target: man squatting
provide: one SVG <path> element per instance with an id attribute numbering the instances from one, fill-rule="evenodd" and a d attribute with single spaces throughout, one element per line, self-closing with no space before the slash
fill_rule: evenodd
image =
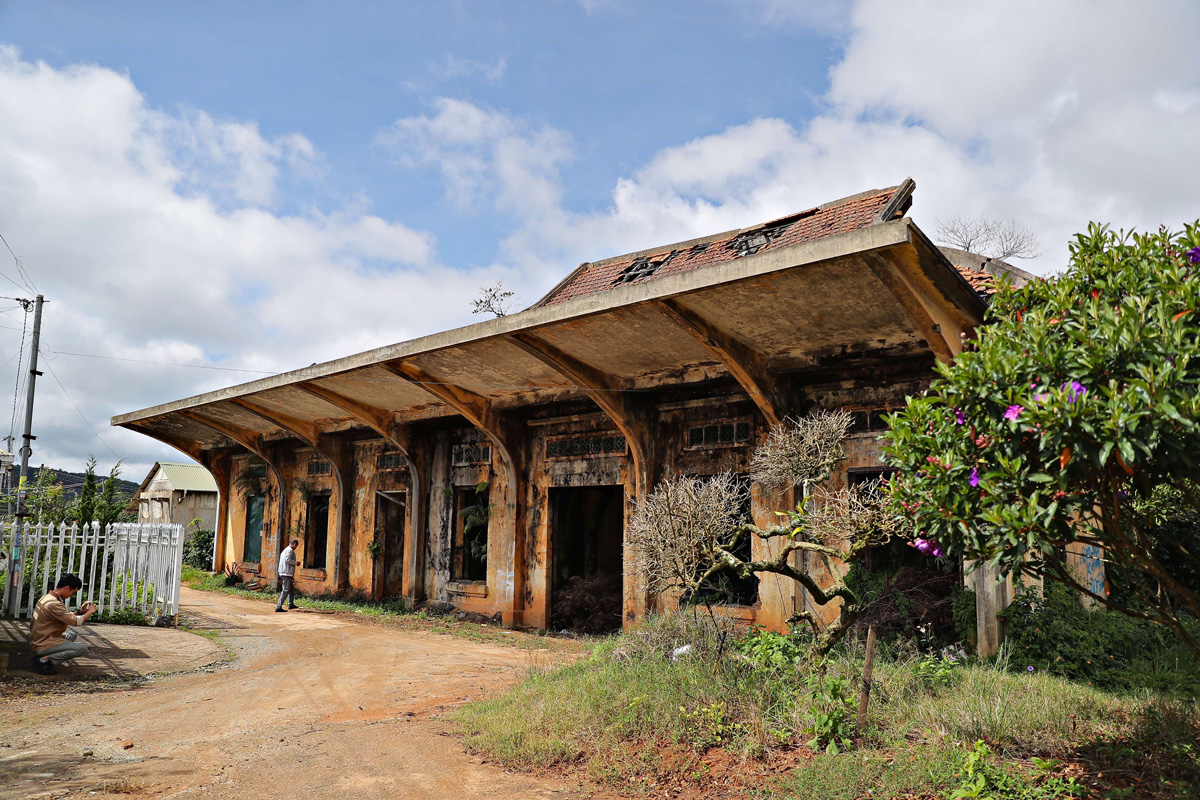
<path id="1" fill-rule="evenodd" d="M 93 603 L 88 601 L 80 608 L 81 614 L 77 615 L 67 610 L 65 603 L 83 587 L 79 576 L 67 573 L 61 576 L 54 590 L 50 591 L 37 602 L 31 619 L 30 640 L 34 651 L 33 666 L 36 672 L 43 675 L 56 674 L 55 666 L 86 653 L 88 649 L 86 644 L 75 641 L 77 634 L 68 628 L 84 624 L 99 608 Z"/>

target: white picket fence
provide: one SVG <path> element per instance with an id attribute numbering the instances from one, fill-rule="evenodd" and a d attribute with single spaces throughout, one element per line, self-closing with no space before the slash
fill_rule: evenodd
<path id="1" fill-rule="evenodd" d="M 102 612 L 131 608 L 146 614 L 174 615 L 178 613 L 184 538 L 183 525 L 114 523 L 101 530 L 99 523 L 53 525 L 5 523 L 0 528 L 0 571 L 4 578 L 2 610 L 5 616 L 20 618 L 30 616 L 38 599 L 55 586 L 60 575 L 72 572 L 80 577 L 84 587 L 75 596 L 72 603 L 76 608 L 89 600 L 98 604 Z"/>

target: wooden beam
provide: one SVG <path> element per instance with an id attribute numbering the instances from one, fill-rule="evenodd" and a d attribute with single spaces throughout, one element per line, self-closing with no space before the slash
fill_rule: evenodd
<path id="1" fill-rule="evenodd" d="M 336 523 L 333 580 L 335 591 L 346 591 L 349 587 L 349 552 L 352 529 L 351 522 L 351 489 L 350 470 L 352 463 L 352 454 L 347 453 L 341 443 L 322 433 L 317 424 L 241 398 L 228 401 L 249 412 L 288 431 L 308 444 L 330 463 L 337 491 Z"/>
<path id="2" fill-rule="evenodd" d="M 277 548 L 286 532 L 288 521 L 288 505 L 286 501 L 285 483 L 279 466 L 267 447 L 263 437 L 260 433 L 207 417 L 193 410 L 178 410 L 178 414 L 208 427 L 229 438 L 263 460 L 272 476 L 277 488 L 279 509 L 277 513 L 275 539 Z M 225 563 L 225 537 L 219 537 L 218 552 L 221 566 Z M 226 524 L 223 518 L 221 525 Z"/>
<path id="3" fill-rule="evenodd" d="M 958 314 L 953 314 L 938 305 L 934 299 L 939 294 L 931 282 L 876 252 L 862 254 L 862 258 L 872 272 L 890 291 L 907 313 L 938 359 L 946 363 L 952 361 L 961 348 L 960 333 L 966 332 Z"/>
<path id="4" fill-rule="evenodd" d="M 716 357 L 737 381 L 759 409 L 770 427 L 779 427 L 786 414 L 786 406 L 778 383 L 769 370 L 766 357 L 733 333 L 724 329 L 678 299 L 664 299 L 657 301 L 658 306 L 680 327 L 690 334 Z"/>
<path id="5" fill-rule="evenodd" d="M 411 361 L 397 360 L 378 365 L 399 379 L 418 386 L 449 405 L 490 438 L 504 466 L 505 495 L 502 529 L 497 532 L 510 536 L 512 541 L 503 543 L 511 554 L 511 562 L 501 565 L 489 563 L 488 569 L 505 585 L 496 587 L 500 592 L 511 592 L 509 608 L 502 610 L 503 623 L 511 627 L 522 623 L 525 608 L 527 501 L 526 494 L 527 482 L 521 461 L 523 429 L 510 417 L 499 413 L 488 398 L 430 373 Z"/>
<path id="6" fill-rule="evenodd" d="M 398 450 L 405 457 L 410 477 L 410 488 L 407 506 L 408 520 L 408 534 L 405 538 L 409 553 L 405 561 L 405 574 L 409 589 L 408 598 L 416 603 L 420 598 L 421 556 L 423 549 L 420 545 L 423 540 L 422 527 L 423 494 L 419 468 L 412 454 L 412 438 L 404 427 L 396 423 L 394 412 L 367 404 L 311 381 L 296 383 L 295 387 L 338 407 L 372 429 Z"/>
<path id="7" fill-rule="evenodd" d="M 542 338 L 527 332 L 508 334 L 509 341 L 528 354 L 536 358 L 582 389 L 587 390 L 588 394 L 621 431 L 629 444 L 638 476 L 637 494 L 643 497 L 653 480 L 650 457 L 652 421 L 649 411 L 644 404 L 638 402 L 627 383 L 612 375 L 604 372 L 559 348 Z"/>
<path id="8" fill-rule="evenodd" d="M 157 431 L 139 422 L 133 422 L 128 425 L 138 432 L 176 449 L 202 464 L 206 463 L 204 457 L 205 452 L 197 443 Z"/>
<path id="9" fill-rule="evenodd" d="M 486 432 L 494 426 L 494 420 L 489 419 L 492 413 L 491 402 L 485 397 L 453 383 L 439 379 L 412 362 L 402 361 L 384 362 L 378 365 L 391 374 L 407 382 L 418 386 L 449 405 L 465 417 L 475 426 Z"/>
<path id="10" fill-rule="evenodd" d="M 231 398 L 228 402 L 239 407 L 264 420 L 273 423 L 306 442 L 314 448 L 318 447 L 318 442 L 321 432 L 319 426 L 313 422 L 240 398 Z"/>

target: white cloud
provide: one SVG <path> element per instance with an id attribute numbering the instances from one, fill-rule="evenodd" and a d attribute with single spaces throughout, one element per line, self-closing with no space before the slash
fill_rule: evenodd
<path id="1" fill-rule="evenodd" d="M 550 148 L 540 170 L 499 170 L 499 141 L 533 151 L 544 141 L 568 141 L 564 134 L 456 100 L 440 100 L 437 115 L 400 121 L 396 127 L 418 135 L 420 162 L 440 164 L 452 198 L 504 197 L 520 224 L 503 243 L 503 256 L 544 276 L 580 261 L 748 224 L 911 176 L 919 182 L 914 217 L 932 233 L 938 219 L 956 214 L 1012 218 L 1041 234 L 1044 257 L 1025 266 L 1045 271 L 1065 265 L 1067 240 L 1091 219 L 1144 228 L 1179 224 L 1196 214 L 1193 176 L 1200 173 L 1200 150 L 1194 144 L 1200 121 L 1200 61 L 1179 57 L 1193 48 L 1192 33 L 1200 28 L 1200 7 L 1185 0 L 1161 0 L 1134 8 L 1117 1 L 996 4 L 859 0 L 848 13 L 843 56 L 832 68 L 820 115 L 805 123 L 762 117 L 660 151 L 641 168 L 615 182 L 608 208 L 575 213 L 556 202 L 558 169 L 571 156 L 568 148 Z M 744 5 L 763 20 L 814 14 L 824 5 L 764 0 Z M 470 146 L 447 144 L 470 139 Z"/>
<path id="2" fill-rule="evenodd" d="M 468 297 L 496 276 L 487 270 L 455 271 L 438 264 L 434 236 L 369 213 L 361 200 L 336 212 L 284 215 L 271 211 L 281 180 L 312 179 L 322 161 L 309 140 L 297 134 L 266 137 L 253 122 L 217 121 L 194 109 L 173 115 L 150 107 L 127 76 L 98 66 L 78 65 L 62 69 L 24 60 L 13 48 L 0 48 L 0 229 L 47 296 L 42 351 L 89 423 L 137 471 L 158 458 L 178 456 L 146 438 L 108 425 L 108 416 L 256 377 L 253 373 L 194 370 L 139 362 L 167 362 L 276 372 L 470 321 Z M 90 431 L 50 373 L 40 381 L 35 409 L 36 447 L 33 462 L 78 468 L 91 450 L 107 463 L 115 459 Z M 15 354 L 20 331 L 0 330 Z M 0 272 L 20 280 L 12 263 L 0 260 Z M 15 360 L 0 375 L 11 388 Z M 521 278 L 498 272 L 519 287 Z"/>
<path id="3" fill-rule="evenodd" d="M 127 75 L 87 64 L 56 69 L 0 48 L 0 227 L 49 297 L 44 350 L 276 371 L 471 321 L 466 299 L 497 279 L 531 299 L 579 262 L 750 224 L 912 175 L 919 184 L 913 215 L 927 231 L 952 214 L 1010 217 L 1039 231 L 1045 255 L 1031 266 L 1044 271 L 1064 266 L 1068 237 L 1092 219 L 1149 228 L 1196 218 L 1194 176 L 1200 173 L 1200 61 L 1188 58 L 1200 8 L 1187 0 L 1159 0 L 1132 7 L 1112 0 L 983 4 L 859 0 L 844 19 L 842 57 L 833 65 L 819 115 L 809 120 L 758 117 L 664 148 L 614 182 L 604 208 L 572 209 L 563 203 L 562 170 L 575 155 L 572 135 L 545 122 L 449 97 L 434 101 L 428 113 L 400 118 L 377 139 L 401 166 L 438 170 L 448 202 L 479 216 L 498 215 L 512 227 L 499 244 L 498 264 L 468 272 L 443 267 L 432 235 L 371 213 L 368 198 L 356 197 L 339 209 L 286 215 L 275 208 L 285 185 L 322 179 L 323 157 L 302 134 L 267 135 L 249 120 L 214 120 L 198 109 L 171 114 L 149 107 Z M 138 466 L 167 453 L 143 437 L 106 428 L 107 415 L 233 383 L 249 376 L 61 355 L 51 362 L 89 420 L 114 447 Z M 48 375 L 37 400 L 38 460 L 68 467 L 102 448 Z M 761 23 L 820 7 L 764 0 L 744 5 Z M 486 71 L 447 59 L 443 72 L 488 78 Z M 2 330 L 13 352 L 20 333 Z"/>
<path id="4" fill-rule="evenodd" d="M 549 126 L 535 126 L 500 111 L 483 108 L 462 100 L 442 98 L 434 103 L 436 113 L 399 119 L 376 139 L 401 163 L 409 166 L 434 165 L 441 171 L 447 198 L 461 208 L 477 210 L 487 205 L 523 218 L 536 213 L 553 212 L 560 202 L 559 166 L 571 157 L 571 141 L 568 135 Z"/>

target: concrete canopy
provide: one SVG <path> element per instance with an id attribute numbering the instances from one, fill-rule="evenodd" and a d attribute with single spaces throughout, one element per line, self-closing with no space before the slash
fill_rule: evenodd
<path id="1" fill-rule="evenodd" d="M 526 311 L 114 417 L 111 424 L 138 430 L 202 461 L 206 451 L 240 445 L 252 450 L 267 440 L 292 437 L 314 444 L 321 435 L 367 426 L 381 433 L 416 420 L 462 415 L 478 426 L 477 416 L 498 410 L 591 396 L 603 407 L 602 394 L 734 377 L 771 423 L 778 421 L 772 402 L 774 375 L 789 373 L 801 376 L 837 359 L 924 353 L 948 361 L 960 350 L 960 338 L 981 323 L 986 303 L 910 219 L 904 217 L 846 232 L 530 309 Z"/>

